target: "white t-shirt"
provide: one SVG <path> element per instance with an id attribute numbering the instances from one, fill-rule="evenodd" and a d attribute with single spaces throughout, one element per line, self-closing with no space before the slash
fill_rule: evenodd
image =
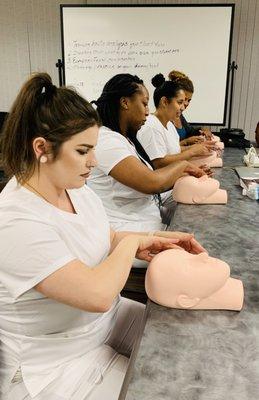
<path id="1" fill-rule="evenodd" d="M 0 195 L 0 327 L 1 349 L 0 377 L 2 394 L 6 391 L 17 369 L 21 369 L 24 383 L 31 396 L 35 396 L 50 384 L 61 397 L 68 398 L 81 378 L 89 379 L 89 391 L 111 360 L 116 353 L 104 343 L 113 326 L 117 308 L 120 301 L 120 296 L 115 301 L 108 313 L 96 313 L 86 312 L 63 304 L 46 297 L 33 289 L 35 285 L 70 261 L 78 259 L 91 268 L 98 264 L 108 255 L 110 246 L 110 227 L 105 211 L 99 198 L 87 187 L 68 191 L 77 214 L 73 214 L 58 209 L 25 188 L 15 184 L 13 178 Z"/>
<path id="2" fill-rule="evenodd" d="M 173 123 L 169 121 L 166 129 L 163 125 L 155 115 L 149 115 L 145 123 L 137 133 L 137 138 L 145 150 L 151 160 L 164 157 L 169 154 L 177 154 L 181 152 L 181 149 L 179 141 L 179 136 L 176 129 L 173 124 Z"/>
<path id="3" fill-rule="evenodd" d="M 135 148 L 124 136 L 105 127 L 101 127 L 99 135 L 98 142 L 96 149 L 96 155 L 98 166 L 94 168 L 87 183 L 97 194 L 101 198 L 110 222 L 115 230 L 142 231 L 163 229 L 159 210 L 152 195 L 142 193 L 131 188 L 119 182 L 109 175 L 112 168 L 125 158 L 132 156 L 136 158 L 141 162 Z M 147 163 L 146 165 L 151 168 Z"/>

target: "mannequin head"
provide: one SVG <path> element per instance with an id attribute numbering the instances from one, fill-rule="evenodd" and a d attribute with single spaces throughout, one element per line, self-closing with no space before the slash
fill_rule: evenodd
<path id="1" fill-rule="evenodd" d="M 179 178 L 176 182 L 172 191 L 173 199 L 178 202 L 188 204 L 227 204 L 227 193 L 225 190 L 219 189 L 219 183 L 216 179 L 210 178 L 206 175 L 203 176 L 198 178 L 191 176 L 187 176 Z"/>
<path id="2" fill-rule="evenodd" d="M 215 258 L 211 257 L 206 253 L 202 253 L 195 255 L 189 253 L 183 250 L 171 249 L 162 252 L 156 255 L 150 263 L 146 273 L 145 284 L 146 291 L 150 299 L 162 305 L 174 308 L 187 309 L 218 309 L 241 310 L 243 302 L 243 289 L 242 282 L 236 279 L 230 278 L 230 269 L 227 263 Z"/>
<path id="3" fill-rule="evenodd" d="M 189 161 L 199 167 L 200 166 L 205 164 L 210 167 L 213 168 L 217 167 L 221 167 L 223 166 L 223 162 L 222 158 L 218 157 L 216 152 L 214 150 L 211 155 L 204 157 L 194 157 Z M 220 141 L 219 143 L 221 143 Z"/>
<path id="4" fill-rule="evenodd" d="M 218 149 L 223 150 L 224 150 L 224 146 L 225 147 L 223 142 L 219 141 L 215 143 L 215 145 Z"/>
<path id="5" fill-rule="evenodd" d="M 218 136 L 214 135 L 212 135 L 212 140 L 216 142 L 215 145 L 217 147 L 222 150 L 224 149 L 224 143 L 220 141 L 220 138 Z"/>
<path id="6" fill-rule="evenodd" d="M 220 142 L 220 140 L 219 136 L 217 136 L 213 134 L 212 136 L 212 140 L 216 142 Z"/>

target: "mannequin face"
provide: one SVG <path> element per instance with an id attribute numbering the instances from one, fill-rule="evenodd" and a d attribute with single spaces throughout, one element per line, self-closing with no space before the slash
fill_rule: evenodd
<path id="1" fill-rule="evenodd" d="M 182 250 L 175 249 L 162 252 L 155 256 L 148 267 L 149 271 L 149 278 L 160 290 L 170 294 L 171 298 L 175 300 L 175 305 L 179 300 L 185 308 L 192 307 L 197 302 L 209 296 L 220 289 L 224 285 L 230 274 L 229 266 L 223 261 L 210 257 L 205 252 L 198 255 L 194 255 Z"/>
<path id="2" fill-rule="evenodd" d="M 218 157 L 217 152 L 213 150 L 209 156 L 206 156 L 194 157 L 189 161 L 195 165 L 199 166 L 198 167 L 205 164 L 210 167 L 222 167 L 223 165 L 223 161 L 221 157 Z M 219 143 L 221 143 L 220 141 Z"/>
<path id="3" fill-rule="evenodd" d="M 193 94 L 193 93 L 188 91 L 184 91 L 185 96 L 185 100 L 184 103 L 185 109 L 188 107 L 191 101 Z"/>
<path id="4" fill-rule="evenodd" d="M 145 86 L 141 85 L 138 85 L 140 90 L 133 95 L 134 96 L 122 98 L 121 100 L 120 119 L 123 125 L 126 125 L 126 130 L 135 133 L 138 131 L 145 122 L 149 112 L 148 106 L 149 96 L 148 92 Z"/>
<path id="5" fill-rule="evenodd" d="M 176 296 L 184 294 L 191 298 L 196 297 L 200 299 L 207 297 L 221 288 L 225 283 L 230 274 L 230 270 L 228 265 L 222 261 L 215 258 L 211 257 L 206 253 L 201 253 L 197 256 L 182 250 L 170 250 L 160 254 L 164 256 L 155 261 L 161 266 L 163 265 L 164 270 L 168 270 L 168 278 L 170 278 L 170 283 L 171 289 L 175 294 Z"/>
<path id="6" fill-rule="evenodd" d="M 196 296 L 200 298 L 204 298 L 208 296 L 221 288 L 230 274 L 229 266 L 225 263 L 215 258 L 209 257 L 208 253 L 202 253 L 195 257 L 195 255 L 185 252 L 182 256 L 183 259 L 181 263 L 183 276 L 182 287 L 181 292 L 185 292 L 191 296 Z M 196 288 L 193 287 L 193 283 L 194 281 L 198 282 Z M 191 281 L 186 280 L 186 277 L 189 275 Z M 180 295 L 180 289 L 178 286 L 178 292 Z"/>
<path id="7" fill-rule="evenodd" d="M 224 303 L 227 309 L 229 305 L 229 295 L 236 298 L 237 292 L 239 298 L 237 302 L 240 310 L 240 299 L 242 302 L 242 289 L 238 288 L 233 284 L 234 280 L 230 277 L 230 270 L 228 264 L 205 253 L 194 255 L 183 250 L 174 249 L 167 250 L 156 255 L 151 262 L 147 270 L 145 284 L 146 290 L 149 297 L 160 304 L 175 308 L 212 308 L 211 298 L 220 292 L 218 304 L 214 301 L 213 306 L 220 304 L 219 308 L 224 308 Z"/>
<path id="8" fill-rule="evenodd" d="M 191 204 L 196 203 L 201 203 L 207 198 L 216 192 L 219 188 L 219 183 L 217 180 L 210 178 L 206 175 L 198 178 L 192 176 L 188 176 L 178 179 L 175 184 L 173 190 L 173 197 L 176 201 L 183 202 Z"/>

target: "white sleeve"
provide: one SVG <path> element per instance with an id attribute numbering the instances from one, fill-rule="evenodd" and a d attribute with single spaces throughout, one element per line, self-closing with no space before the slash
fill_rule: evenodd
<path id="1" fill-rule="evenodd" d="M 0 280 L 10 293 L 12 297 L 17 298 L 40 282 L 54 272 L 76 258 L 71 252 L 54 227 L 38 220 L 30 219 L 21 216 L 18 218 L 10 218 L 8 223 L 0 232 L 0 241 L 1 245 L 0 260 Z"/>
<path id="2" fill-rule="evenodd" d="M 165 157 L 168 153 L 168 150 L 162 133 L 157 129 L 153 127 L 147 126 L 144 125 L 138 133 L 137 138 L 148 155 L 151 161 L 152 160 Z"/>
<path id="3" fill-rule="evenodd" d="M 104 172 L 107 176 L 109 174 L 113 167 L 117 165 L 121 161 L 126 158 L 130 156 L 134 156 L 134 154 L 129 150 L 127 146 L 120 137 L 120 133 L 115 133 L 111 135 L 111 134 L 104 135 L 98 139 L 98 143 L 95 152 L 98 164 L 98 168 Z M 136 157 L 137 159 L 137 154 Z"/>

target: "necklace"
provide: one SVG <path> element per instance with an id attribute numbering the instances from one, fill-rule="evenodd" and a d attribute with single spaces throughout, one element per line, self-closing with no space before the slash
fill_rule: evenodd
<path id="1" fill-rule="evenodd" d="M 26 185 L 29 187 L 42 198 L 47 202 L 53 206 L 53 204 L 44 196 L 35 188 L 27 182 L 26 181 Z M 75 214 L 76 214 L 76 211 L 69 197 L 68 198 L 71 204 L 72 210 L 73 211 L 69 211 L 65 209 L 63 211 L 69 212 Z M 59 208 L 58 206 L 57 208 Z M 62 211 L 62 208 L 61 209 Z"/>
<path id="2" fill-rule="evenodd" d="M 45 197 L 35 188 L 27 182 L 26 183 L 27 187 L 28 186 L 36 193 L 42 198 L 49 203 L 52 204 L 49 200 Z"/>

